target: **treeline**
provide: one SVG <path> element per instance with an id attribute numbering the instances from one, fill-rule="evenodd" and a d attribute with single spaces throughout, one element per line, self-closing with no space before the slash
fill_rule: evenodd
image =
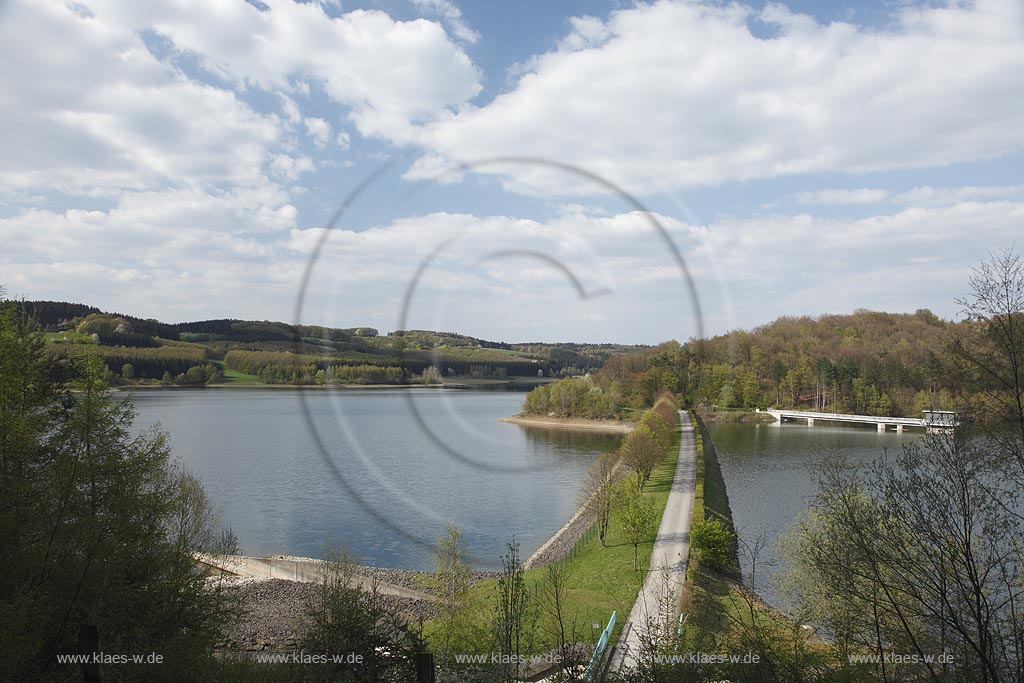
<path id="1" fill-rule="evenodd" d="M 738 331 L 702 342 L 687 343 L 684 353 L 690 357 L 689 392 L 697 402 L 729 408 L 746 408 L 776 406 L 844 413 L 917 416 L 926 408 L 953 408 L 954 397 L 962 391 L 951 350 L 954 340 L 963 334 L 967 325 L 943 321 L 926 309 L 912 314 L 895 314 L 859 311 L 851 315 L 833 315 L 816 318 L 783 318 L 749 332 Z"/>
<path id="2" fill-rule="evenodd" d="M 101 312 L 98 308 L 82 304 L 66 302 L 48 301 L 15 301 L 8 304 L 16 311 L 37 321 L 44 330 L 53 331 L 59 331 L 62 324 L 74 319 Z"/>
<path id="3" fill-rule="evenodd" d="M 527 394 L 523 408 L 526 413 L 564 417 L 570 416 L 597 419 L 612 419 L 618 416 L 618 408 L 615 397 L 608 391 L 600 386 L 589 377 L 581 378 L 567 378 L 553 384 L 539 386 Z"/>
<path id="4" fill-rule="evenodd" d="M 511 361 L 499 363 L 480 363 L 465 359 L 438 358 L 434 359 L 411 356 L 399 358 L 384 356 L 377 358 L 363 353 L 356 362 L 343 356 L 292 353 L 285 351 L 266 351 L 234 349 L 225 352 L 224 361 L 227 367 L 244 373 L 258 376 L 263 381 L 269 383 L 309 384 L 338 383 L 399 383 L 414 381 L 430 369 L 438 376 L 466 376 L 480 378 L 503 378 L 509 376 L 535 376 L 544 369 L 533 363 Z"/>
<path id="5" fill-rule="evenodd" d="M 319 356 L 276 352 L 232 350 L 225 355 L 224 362 L 228 368 L 259 377 L 263 382 L 275 384 L 399 384 L 413 380 L 402 367 L 392 365 L 358 364 L 340 364 Z"/>
<path id="6" fill-rule="evenodd" d="M 601 546 L 605 547 L 607 534 L 614 519 L 621 525 L 623 534 L 633 549 L 633 569 L 638 570 L 638 548 L 652 528 L 657 529 L 656 513 L 649 499 L 642 497 L 642 492 L 654 469 L 676 443 L 675 436 L 679 421 L 678 406 L 670 392 L 666 390 L 659 397 L 652 408 L 642 414 L 636 426 L 625 438 L 617 451 L 600 456 L 588 470 L 581 493 L 583 504 L 593 519 Z"/>
<path id="7" fill-rule="evenodd" d="M 713 409 L 794 408 L 830 412 L 918 417 L 923 409 L 953 409 L 964 391 L 952 349 L 957 340 L 970 333 L 971 324 L 946 322 L 925 309 L 912 314 L 896 314 L 861 311 L 848 315 L 791 318 L 785 317 L 751 331 L 737 331 L 704 340 L 691 340 L 684 344 L 670 341 L 657 347 L 612 356 L 588 381 L 586 392 L 573 380 L 563 380 L 561 387 L 545 387 L 528 396 L 524 409 L 530 412 L 554 412 L 561 415 L 597 416 L 607 414 L 610 397 L 614 414 L 650 405 L 659 390 L 667 387 L 690 403 Z"/>
<path id="8" fill-rule="evenodd" d="M 428 348 L 442 344 L 453 347 L 463 347 L 467 346 L 493 349 L 512 350 L 512 344 L 501 342 L 488 341 L 452 332 L 443 332 L 424 330 L 398 330 L 391 333 L 387 336 L 398 337 L 417 342 L 424 348 Z"/>
<path id="9" fill-rule="evenodd" d="M 332 367 L 367 366 L 365 377 L 353 377 L 351 370 L 335 371 L 345 376 L 343 382 L 395 382 L 393 369 L 385 379 L 375 367 L 396 368 L 418 377 L 431 367 L 442 377 L 465 377 L 483 379 L 504 379 L 510 377 L 565 377 L 597 371 L 612 354 L 635 348 L 612 344 L 518 344 L 480 339 L 459 333 L 418 330 L 398 331 L 382 336 L 377 329 L 368 327 L 343 328 L 224 318 L 177 324 L 164 324 L 154 319 L 101 311 L 94 307 L 66 302 L 28 301 L 15 304 L 27 315 L 36 317 L 45 330 L 55 334 L 52 343 L 93 343 L 112 348 L 160 349 L 172 342 L 187 343 L 203 350 L 206 360 L 222 360 L 231 350 L 262 351 L 289 355 L 236 364 L 236 368 L 270 382 L 304 384 L 317 382 L 316 372 L 323 371 L 328 382 Z M 173 352 L 163 351 L 159 360 L 174 367 L 154 368 L 155 358 L 140 352 L 129 362 L 135 371 L 134 379 L 164 379 L 167 372 L 175 382 L 193 366 L 184 366 L 185 358 L 172 359 Z M 127 354 L 122 349 L 109 368 L 114 377 L 122 373 L 117 363 Z M 296 358 L 305 354 L 316 358 Z"/>
<path id="10" fill-rule="evenodd" d="M 123 376 L 125 365 L 131 366 L 130 376 L 124 379 L 151 379 L 171 381 L 180 375 L 187 375 L 191 370 L 193 379 L 200 370 L 192 370 L 196 367 L 202 368 L 201 372 L 215 372 L 208 361 L 202 348 L 189 345 L 170 345 L 155 347 L 115 346 L 111 347 L 101 346 L 84 346 L 58 343 L 46 345 L 45 350 L 52 359 L 68 361 L 67 365 L 87 353 L 95 353 L 102 359 L 109 372 L 108 378 L 115 375 Z M 212 368 L 206 371 L 207 365 Z"/>
<path id="11" fill-rule="evenodd" d="M 103 680 L 205 680 L 218 677 L 219 664 L 208 654 L 221 637 L 221 626 L 237 617 L 237 609 L 224 586 L 207 578 L 189 554 L 193 552 L 238 552 L 232 532 L 218 524 L 215 508 L 197 479 L 172 459 L 166 434 L 150 430 L 137 432 L 132 402 L 110 398 L 96 357 L 78 362 L 72 393 L 50 382 L 53 359 L 47 356 L 42 334 L 34 323 L 21 321 L 0 297 L 0 555 L 4 569 L 0 578 L 0 637 L 6 648 L 0 663 L 0 681 L 54 681 L 99 679 L 100 665 L 59 664 L 58 657 L 70 653 L 159 653 L 163 662 L 140 672 L 139 667 L 113 661 L 102 664 Z"/>

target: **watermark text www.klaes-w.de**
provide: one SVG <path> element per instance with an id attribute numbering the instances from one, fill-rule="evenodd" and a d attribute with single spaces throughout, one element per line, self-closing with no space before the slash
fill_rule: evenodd
<path id="1" fill-rule="evenodd" d="M 747 664 L 760 664 L 760 655 L 755 653 L 733 654 L 698 652 L 683 653 L 668 655 L 654 655 L 655 664 L 672 665 Z"/>
<path id="2" fill-rule="evenodd" d="M 451 660 L 456 664 L 513 664 L 526 665 L 549 664 L 560 664 L 563 660 L 562 656 L 556 653 L 549 653 L 544 655 L 532 656 L 495 652 L 493 653 L 455 653 L 451 655 Z"/>
<path id="3" fill-rule="evenodd" d="M 934 664 L 943 665 L 955 663 L 955 655 L 946 653 L 938 654 L 922 654 L 914 653 L 906 654 L 886 652 L 880 654 L 876 653 L 849 654 L 848 659 L 851 664 L 878 664 L 895 665 Z"/>
<path id="4" fill-rule="evenodd" d="M 57 654 L 57 660 L 59 664 L 113 665 L 124 664 L 164 664 L 164 654 L 153 652 L 146 654 L 131 654 L 96 652 L 91 653 L 71 653 Z"/>
<path id="5" fill-rule="evenodd" d="M 254 655 L 255 660 L 261 663 L 274 664 L 292 664 L 321 665 L 327 664 L 355 666 L 363 665 L 365 661 L 364 655 L 360 653 L 336 653 L 332 654 L 310 653 L 301 651 L 282 653 L 271 653 L 261 652 Z"/>

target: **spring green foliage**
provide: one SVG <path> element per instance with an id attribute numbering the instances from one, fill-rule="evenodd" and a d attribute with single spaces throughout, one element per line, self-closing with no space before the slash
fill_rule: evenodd
<path id="1" fill-rule="evenodd" d="M 78 631 L 84 624 L 95 627 L 105 652 L 160 652 L 166 665 L 144 670 L 110 664 L 103 673 L 113 680 L 176 680 L 205 677 L 211 662 L 207 653 L 232 608 L 228 593 L 205 581 L 187 552 L 224 549 L 212 505 L 194 479 L 171 460 L 165 434 L 155 431 L 136 433 L 132 401 L 114 401 L 106 391 L 104 361 L 93 355 L 77 360 L 74 393 L 58 393 L 53 380 L 55 371 L 38 326 L 20 318 L 14 307 L 0 300 L 0 567 L 0 640 L 5 643 L 5 655 L 0 660 L 0 680 L 81 680 L 78 667 L 57 665 L 56 654 L 77 652 Z"/>
<path id="2" fill-rule="evenodd" d="M 563 380 L 564 391 L 553 385 L 539 389 L 537 397 L 527 397 L 525 412 L 580 417 L 620 417 L 651 405 L 658 392 L 667 387 L 689 404 L 742 409 L 773 406 L 845 413 L 918 416 L 923 409 L 951 409 L 965 390 L 951 349 L 953 340 L 972 334 L 977 324 L 944 322 L 926 309 L 912 314 L 893 314 L 859 311 L 853 314 L 780 319 L 750 331 L 737 331 L 703 340 L 691 340 L 683 344 L 672 342 L 613 356 L 588 381 L 585 392 L 569 383 L 581 381 L 577 378 Z M 549 397 L 559 394 L 569 395 L 556 402 Z"/>
<path id="3" fill-rule="evenodd" d="M 644 496 L 638 487 L 633 486 L 632 482 L 624 481 L 617 491 L 616 513 L 618 522 L 622 530 L 622 535 L 632 547 L 632 566 L 634 571 L 638 570 L 638 552 L 640 544 L 647 539 L 651 528 L 656 520 L 657 510 L 649 498 Z"/>
<path id="4" fill-rule="evenodd" d="M 535 388 L 527 395 L 523 409 L 525 413 L 564 417 L 568 416 L 597 419 L 611 419 L 617 417 L 617 409 L 614 395 L 586 378 L 566 378 L 556 383 Z"/>
<path id="5" fill-rule="evenodd" d="M 360 663 L 344 662 L 335 666 L 305 666 L 291 672 L 291 680 L 312 681 L 343 681 L 347 683 L 412 683 L 415 679 L 411 662 L 423 646 L 417 634 L 407 629 L 406 625 L 396 616 L 383 595 L 375 589 L 365 590 L 358 585 L 355 564 L 344 549 L 329 545 L 324 554 L 328 567 L 309 605 L 312 624 L 303 642 L 304 651 L 320 656 L 359 655 Z"/>
<path id="6" fill-rule="evenodd" d="M 698 553 L 700 559 L 708 569 L 719 571 L 726 569 L 730 563 L 733 547 L 735 543 L 735 535 L 726 524 L 716 518 L 695 521 L 691 526 L 690 538 L 691 548 Z"/>
<path id="7" fill-rule="evenodd" d="M 467 608 L 466 601 L 468 595 L 471 577 L 471 569 L 463 543 L 461 531 L 452 525 L 447 525 L 443 534 L 436 541 L 434 556 L 435 570 L 430 584 L 439 597 L 434 641 L 440 656 L 446 656 L 454 644 L 465 641 L 471 635 L 464 632 L 466 624 L 470 621 L 466 613 Z"/>

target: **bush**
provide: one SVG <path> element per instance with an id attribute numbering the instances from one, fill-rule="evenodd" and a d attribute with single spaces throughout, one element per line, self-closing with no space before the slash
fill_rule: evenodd
<path id="1" fill-rule="evenodd" d="M 694 523 L 691 528 L 690 536 L 691 548 L 699 553 L 700 559 L 707 568 L 719 571 L 729 568 L 730 562 L 731 549 L 734 541 L 733 534 L 725 524 L 716 518 L 712 518 Z"/>

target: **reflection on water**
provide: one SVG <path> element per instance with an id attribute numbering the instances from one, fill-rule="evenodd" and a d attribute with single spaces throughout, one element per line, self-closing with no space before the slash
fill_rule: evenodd
<path id="1" fill-rule="evenodd" d="M 614 435 L 525 428 L 496 419 L 520 411 L 522 392 L 421 390 L 305 391 L 310 420 L 345 482 L 372 505 L 369 512 L 336 479 L 317 448 L 305 420 L 298 389 L 205 389 L 138 391 L 136 398 L 139 428 L 159 421 L 170 434 L 175 456 L 197 473 L 250 554 L 282 553 L 318 556 L 326 539 L 341 539 L 366 564 L 419 569 L 432 568 L 428 551 L 399 533 L 430 544 L 449 521 L 462 528 L 470 553 L 484 566 L 496 566 L 504 544 L 515 533 L 525 558 L 572 515 L 583 474 L 597 453 L 615 449 L 621 437 Z M 420 420 L 428 426 L 433 438 L 421 429 Z"/>
<path id="2" fill-rule="evenodd" d="M 854 463 L 867 463 L 888 452 L 895 455 L 904 445 L 920 438 L 918 433 L 877 432 L 876 428 L 809 426 L 797 423 L 770 425 L 742 423 L 710 423 L 708 429 L 718 453 L 738 534 L 748 543 L 753 543 L 764 532 L 768 544 L 758 557 L 757 588 L 771 603 L 780 604 L 778 586 L 771 575 L 782 570 L 777 541 L 780 535 L 788 532 L 794 521 L 817 491 L 817 476 L 813 467 L 824 458 L 839 455 Z M 741 553 L 744 575 L 749 579 L 751 566 Z"/>

